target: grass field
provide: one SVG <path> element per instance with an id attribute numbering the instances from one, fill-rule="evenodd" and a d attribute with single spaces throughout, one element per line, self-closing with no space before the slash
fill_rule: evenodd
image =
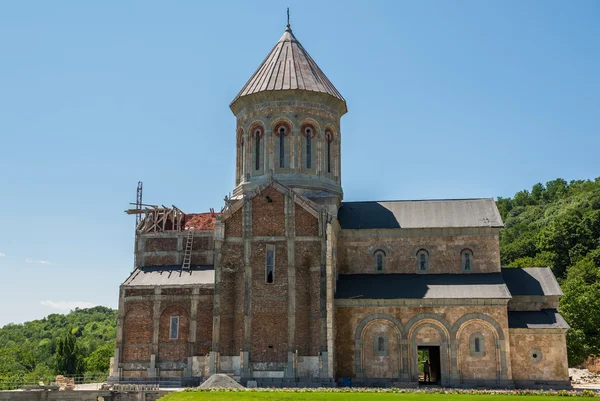
<path id="1" fill-rule="evenodd" d="M 446 400 L 457 401 L 554 401 L 572 399 L 571 397 L 532 395 L 476 394 L 445 394 L 409 393 L 347 393 L 341 392 L 337 393 L 327 392 L 296 393 L 290 392 L 267 392 L 253 391 L 251 392 L 183 392 L 173 393 L 160 399 L 160 401 L 200 401 L 209 400 L 214 401 L 237 400 L 291 400 L 295 401 L 306 400 L 360 400 L 365 401 L 369 400 L 384 401 L 421 401 L 426 400 L 441 401 Z"/>

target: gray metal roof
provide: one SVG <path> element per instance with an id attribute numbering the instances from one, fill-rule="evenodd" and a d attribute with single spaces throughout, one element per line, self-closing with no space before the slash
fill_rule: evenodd
<path id="1" fill-rule="evenodd" d="M 338 214 L 338 219 L 342 229 L 379 229 L 402 228 L 438 228 L 461 227 L 502 227 L 503 223 L 493 198 L 485 198 L 483 199 L 430 200 L 384 201 L 349 202 L 343 202 Z"/>
<path id="2" fill-rule="evenodd" d="M 549 268 L 502 268 L 502 274 L 507 285 L 512 295 L 517 296 L 521 295 L 526 296 L 562 296 L 563 294 L 559 285 L 551 269 Z"/>
<path id="3" fill-rule="evenodd" d="M 142 267 L 135 270 L 123 284 L 123 286 L 165 286 L 188 285 L 195 285 L 204 284 L 213 285 L 215 276 L 214 270 L 214 266 L 193 266 L 189 269 L 184 270 L 179 266 Z"/>
<path id="4" fill-rule="evenodd" d="M 539 311 L 508 311 L 508 320 L 509 328 L 526 328 L 530 329 L 541 328 L 560 328 L 567 329 L 571 327 L 568 324 L 556 309 L 546 309 Z"/>
<path id="5" fill-rule="evenodd" d="M 233 105 L 240 97 L 260 92 L 267 91 L 293 90 L 297 89 L 324 93 L 332 96 L 345 103 L 344 99 L 293 34 L 289 26 L 280 39 L 233 101 Z"/>
<path id="6" fill-rule="evenodd" d="M 504 282 L 500 273 L 490 273 L 486 274 L 367 274 L 339 275 L 335 297 L 339 299 L 420 299 L 442 298 L 469 299 L 509 299 L 511 296 Z"/>

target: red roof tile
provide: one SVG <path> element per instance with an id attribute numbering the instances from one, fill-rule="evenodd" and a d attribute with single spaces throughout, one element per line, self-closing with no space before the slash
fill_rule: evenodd
<path id="1" fill-rule="evenodd" d="M 208 212 L 206 213 L 195 213 L 185 214 L 184 230 L 214 230 L 216 218 L 220 213 Z"/>

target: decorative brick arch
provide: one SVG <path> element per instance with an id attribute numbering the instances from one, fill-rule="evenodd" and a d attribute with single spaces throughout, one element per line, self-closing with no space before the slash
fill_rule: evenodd
<path id="1" fill-rule="evenodd" d="M 149 305 L 140 303 L 132 303 L 127 305 L 123 320 L 124 342 L 127 344 L 152 342 L 153 319 L 153 313 L 152 309 Z"/>
<path id="2" fill-rule="evenodd" d="M 409 320 L 405 326 L 408 334 L 410 334 L 413 327 L 425 320 L 433 320 L 443 325 L 446 330 L 448 334 L 446 336 L 447 338 L 452 339 L 452 326 L 448 323 L 446 319 L 439 315 L 431 313 L 423 313 L 416 315 Z"/>
<path id="3" fill-rule="evenodd" d="M 254 121 L 250 126 L 248 130 L 249 135 L 252 139 L 256 139 L 257 134 L 256 131 L 259 130 L 258 136 L 261 138 L 264 136 L 265 130 L 265 124 L 261 121 Z"/>
<path id="4" fill-rule="evenodd" d="M 275 119 L 270 126 L 271 130 L 272 130 L 274 135 L 278 137 L 280 135 L 279 132 L 279 128 L 284 126 L 285 130 L 285 136 L 289 136 L 292 132 L 294 125 L 289 119 L 281 117 L 276 119 Z"/>
<path id="5" fill-rule="evenodd" d="M 305 131 L 305 129 L 310 127 L 313 131 L 311 137 L 311 138 L 315 138 L 317 134 L 321 132 L 321 129 L 319 125 L 315 120 L 307 118 L 307 119 L 302 120 L 301 124 L 300 125 L 300 129 L 301 135 L 306 136 Z"/>
<path id="6" fill-rule="evenodd" d="M 452 327 L 452 339 L 456 340 L 456 335 L 461 326 L 465 323 L 470 320 L 482 320 L 488 323 L 496 330 L 499 340 L 501 341 L 505 339 L 503 331 L 501 327 L 495 319 L 486 314 L 482 313 L 471 313 L 461 317 L 456 321 Z"/>
<path id="7" fill-rule="evenodd" d="M 500 368 L 498 380 L 507 380 L 508 374 L 506 352 L 506 340 L 501 326 L 495 319 L 488 315 L 483 313 L 471 313 L 463 316 L 455 322 L 452 328 L 452 337 L 453 343 L 457 343 L 458 333 L 461 331 L 462 327 L 467 325 L 472 322 L 477 321 L 483 322 L 490 328 L 491 328 L 496 337 L 496 348 L 498 351 Z M 457 365 L 458 363 L 458 349 L 455 349 L 454 351 Z"/>
<path id="8" fill-rule="evenodd" d="M 364 373 L 362 363 L 363 346 L 372 346 L 372 344 L 363 344 L 362 338 L 364 330 L 370 325 L 368 324 L 378 321 L 385 321 L 397 330 L 399 335 L 399 340 L 405 339 L 405 331 L 401 323 L 394 317 L 388 314 L 381 313 L 377 313 L 366 316 L 357 326 L 355 332 L 355 373 L 357 377 L 361 377 Z"/>

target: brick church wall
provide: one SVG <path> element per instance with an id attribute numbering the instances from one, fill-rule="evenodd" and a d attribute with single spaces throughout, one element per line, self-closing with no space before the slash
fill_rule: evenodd
<path id="1" fill-rule="evenodd" d="M 254 237 L 259 236 L 285 236 L 285 231 L 284 206 L 285 200 L 285 196 L 273 188 L 266 188 L 257 196 L 252 199 L 252 234 Z M 271 200 L 270 203 L 267 199 L 268 196 Z"/>
<path id="2" fill-rule="evenodd" d="M 148 361 L 152 352 L 152 335 L 153 331 L 152 324 L 152 302 L 142 301 L 144 302 L 129 302 L 124 305 L 126 309 L 123 326 L 124 339 L 123 356 L 123 361 Z"/>
<path id="3" fill-rule="evenodd" d="M 252 340 L 251 358 L 253 362 L 263 362 L 286 361 L 288 349 L 288 303 L 287 246 L 286 242 L 279 241 L 277 242 L 253 242 L 251 259 L 252 273 Z M 275 261 L 274 280 L 272 284 L 266 283 L 265 269 L 267 245 L 275 245 Z"/>
<path id="4" fill-rule="evenodd" d="M 316 356 L 318 353 L 319 337 L 320 333 L 318 316 L 314 315 L 319 313 L 320 281 L 320 275 L 319 275 L 321 251 L 321 245 L 320 241 L 297 241 L 295 245 L 296 249 L 295 257 L 296 261 L 296 295 L 295 336 L 296 348 L 299 356 Z"/>
<path id="5" fill-rule="evenodd" d="M 189 301 L 185 302 L 174 302 L 163 309 L 160 317 L 159 330 L 159 352 L 158 359 L 161 361 L 176 361 L 185 360 L 188 355 L 189 321 Z M 170 339 L 170 328 L 171 316 L 179 316 L 179 335 L 177 339 Z"/>

